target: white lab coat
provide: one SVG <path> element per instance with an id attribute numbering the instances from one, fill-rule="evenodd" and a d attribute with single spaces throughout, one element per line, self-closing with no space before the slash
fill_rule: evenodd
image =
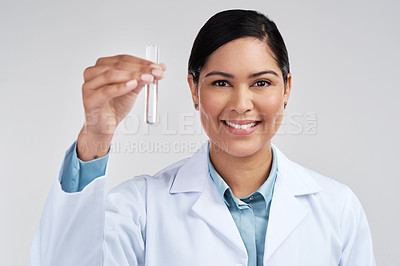
<path id="1" fill-rule="evenodd" d="M 39 226 L 34 238 L 31 250 L 31 265 L 55 265 L 60 266 L 97 265 L 198 266 L 234 266 L 247 265 L 247 253 L 239 232 L 229 211 L 209 175 L 207 161 L 207 143 L 190 158 L 180 161 L 152 176 L 145 175 L 136 177 L 116 187 L 107 196 L 107 177 L 101 177 L 89 184 L 81 193 L 65 193 L 61 188 L 58 177 L 51 188 Z M 296 164 L 288 159 L 276 148 L 277 153 L 278 171 L 270 212 L 269 223 L 265 240 L 264 265 L 273 266 L 375 266 L 371 236 L 366 217 L 359 201 L 348 187 Z"/>

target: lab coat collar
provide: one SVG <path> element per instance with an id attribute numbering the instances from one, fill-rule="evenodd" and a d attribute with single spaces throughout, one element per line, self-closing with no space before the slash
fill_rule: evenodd
<path id="1" fill-rule="evenodd" d="M 203 144 L 199 150 L 190 158 L 186 161 L 184 163 L 178 171 L 172 184 L 170 189 L 170 193 L 197 192 L 202 192 L 209 178 L 208 166 L 207 162 L 208 142 Z"/>
<path id="2" fill-rule="evenodd" d="M 312 194 L 321 191 L 320 187 L 314 180 L 309 172 L 310 171 L 290 160 L 273 144 L 272 144 L 277 152 L 278 176 L 284 181 L 284 185 L 293 193 L 293 196 L 298 196 Z"/>
<path id="3" fill-rule="evenodd" d="M 210 179 L 208 169 L 207 159 L 208 145 L 207 141 L 195 154 L 184 163 L 177 173 L 172 185 L 170 189 L 170 193 L 197 192 L 202 192 Z M 302 167 L 291 161 L 273 144 L 277 155 L 278 171 L 278 175 L 282 180 L 287 189 L 292 192 L 293 196 L 298 196 L 316 193 L 320 191 L 321 189 L 311 176 L 309 172 Z"/>

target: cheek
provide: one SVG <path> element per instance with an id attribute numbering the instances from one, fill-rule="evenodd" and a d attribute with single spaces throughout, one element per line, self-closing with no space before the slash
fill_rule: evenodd
<path id="1" fill-rule="evenodd" d="M 223 111 L 223 99 L 214 93 L 204 92 L 200 94 L 200 117 L 202 125 L 205 131 L 210 138 L 214 135 L 220 133 L 221 127 L 219 120 L 220 115 Z"/>
<path id="2" fill-rule="evenodd" d="M 223 110 L 223 100 L 214 93 L 210 93 L 206 91 L 200 94 L 200 107 L 202 119 L 213 120 L 218 119 L 218 117 L 221 113 Z"/>
<path id="3" fill-rule="evenodd" d="M 269 121 L 274 120 L 279 116 L 282 114 L 283 108 L 283 99 L 281 95 L 271 95 L 267 97 L 258 97 L 259 101 L 257 101 L 257 105 L 260 113 L 264 119 L 264 120 Z"/>

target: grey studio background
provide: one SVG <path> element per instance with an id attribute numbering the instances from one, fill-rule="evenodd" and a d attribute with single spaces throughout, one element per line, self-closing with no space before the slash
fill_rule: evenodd
<path id="1" fill-rule="evenodd" d="M 397 1 L 294 1 L 154 1 L 112 0 L 106 1 L 0 1 L 0 265 L 28 265 L 30 245 L 50 187 L 58 171 L 65 151 L 75 140 L 84 120 L 81 97 L 82 73 L 85 68 L 94 64 L 98 57 L 126 53 L 144 57 L 146 44 L 160 44 L 160 59 L 168 65 L 167 75 L 160 85 L 159 99 L 160 123 L 156 126 L 147 127 L 143 122 L 143 97 L 138 101 L 128 118 L 120 127 L 113 141 L 113 148 L 109 165 L 110 188 L 140 173 L 153 174 L 169 164 L 191 155 L 207 138 L 202 130 L 198 115 L 194 110 L 186 79 L 186 66 L 192 43 L 199 29 L 212 14 L 224 9 L 234 8 L 257 9 L 270 16 L 277 24 L 287 44 L 293 76 L 293 87 L 284 123 L 273 142 L 292 160 L 348 185 L 359 196 L 368 217 L 373 237 L 377 264 L 384 266 L 400 265 L 399 225 L 400 221 L 399 170 L 399 102 L 400 96 L 398 81 L 400 6 Z"/>

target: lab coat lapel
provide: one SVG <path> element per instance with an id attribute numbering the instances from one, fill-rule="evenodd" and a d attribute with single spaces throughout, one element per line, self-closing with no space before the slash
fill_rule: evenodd
<path id="1" fill-rule="evenodd" d="M 170 193 L 201 192 L 192 207 L 193 211 L 216 231 L 218 237 L 223 236 L 237 247 L 242 252 L 242 256 L 247 256 L 246 249 L 235 223 L 228 209 L 209 175 L 207 159 L 208 145 L 208 141 L 189 159 L 185 162 L 179 170 L 170 189 Z"/>
<path id="2" fill-rule="evenodd" d="M 320 188 L 305 169 L 292 162 L 288 159 L 275 147 L 277 152 L 278 172 L 276 183 L 274 189 L 273 199 L 272 199 L 268 226 L 266 235 L 264 257 L 264 265 L 267 265 L 267 261 L 270 259 L 274 252 L 278 251 L 280 246 L 302 221 L 306 216 L 309 210 L 295 197 L 315 193 L 321 190 Z"/>
<path id="3" fill-rule="evenodd" d="M 265 264 L 271 256 L 285 240 L 289 235 L 303 219 L 307 215 L 307 211 L 297 200 L 282 182 L 280 175 L 278 174 L 275 186 L 273 200 L 272 198 L 270 213 L 265 242 L 264 260 Z"/>
<path id="4" fill-rule="evenodd" d="M 238 248 L 243 251 L 243 255 L 247 254 L 246 249 L 242 240 L 240 234 L 232 217 L 228 209 L 220 195 L 214 185 L 212 182 L 208 182 L 203 192 L 193 206 L 193 211 L 207 223 L 212 227 L 219 233 L 229 240 Z"/>

